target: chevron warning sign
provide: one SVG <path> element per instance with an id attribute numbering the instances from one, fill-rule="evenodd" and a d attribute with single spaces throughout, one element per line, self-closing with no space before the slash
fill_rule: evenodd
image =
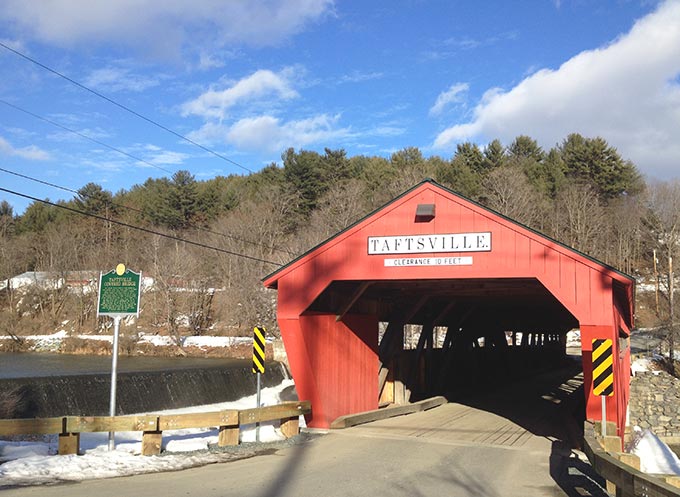
<path id="1" fill-rule="evenodd" d="M 254 330 L 253 355 L 253 362 L 252 373 L 264 373 L 265 369 L 265 336 L 266 330 L 263 328 L 255 327 Z"/>
<path id="2" fill-rule="evenodd" d="M 599 396 L 613 396 L 614 392 L 613 379 L 613 366 L 612 343 L 612 339 L 594 339 L 592 343 L 593 390 L 593 394 Z"/>

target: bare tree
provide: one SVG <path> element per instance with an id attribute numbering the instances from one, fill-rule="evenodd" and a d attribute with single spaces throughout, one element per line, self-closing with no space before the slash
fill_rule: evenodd
<path id="1" fill-rule="evenodd" d="M 628 273 L 632 273 L 634 269 L 640 268 L 640 255 L 642 250 L 644 205 L 642 196 L 626 196 L 610 202 L 606 209 L 606 234 L 608 251 L 605 255 L 604 261 Z"/>
<path id="2" fill-rule="evenodd" d="M 367 204 L 365 190 L 362 184 L 355 179 L 328 191 L 320 200 L 317 209 L 313 212 L 308 225 L 299 238 L 307 243 L 307 248 L 311 247 L 349 226 L 365 215 L 370 209 Z"/>
<path id="3" fill-rule="evenodd" d="M 529 226 L 536 226 L 538 220 L 542 218 L 543 206 L 543 200 L 538 193 L 530 184 L 521 168 L 510 166 L 502 166 L 494 169 L 487 174 L 482 184 L 482 189 L 484 193 L 484 203 L 489 207 L 513 219 Z"/>
<path id="4" fill-rule="evenodd" d="M 559 190 L 555 203 L 552 231 L 554 237 L 570 246 L 589 254 L 602 258 L 601 236 L 605 223 L 604 212 L 596 192 L 590 185 L 574 182 L 568 182 Z"/>
<path id="5" fill-rule="evenodd" d="M 648 203 L 649 209 L 647 219 L 654 238 L 653 242 L 657 249 L 657 253 L 661 255 L 659 263 L 665 269 L 666 277 L 662 279 L 667 305 L 667 340 L 669 351 L 668 366 L 671 372 L 675 372 L 674 365 L 674 358 L 676 341 L 676 313 L 674 293 L 675 287 L 673 261 L 680 249 L 680 181 L 674 181 L 652 184 L 648 191 Z"/>

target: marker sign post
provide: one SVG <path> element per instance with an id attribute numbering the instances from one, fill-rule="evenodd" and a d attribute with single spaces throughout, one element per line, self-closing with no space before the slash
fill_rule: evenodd
<path id="1" fill-rule="evenodd" d="M 253 361 L 252 372 L 257 374 L 257 393 L 256 398 L 257 408 L 259 408 L 261 403 L 261 376 L 265 371 L 265 337 L 266 331 L 264 327 L 255 327 L 254 330 L 253 353 Z M 260 442 L 260 424 L 259 421 L 256 425 L 256 442 Z"/>
<path id="2" fill-rule="evenodd" d="M 114 333 L 112 349 L 112 360 L 110 406 L 109 413 L 112 417 L 116 415 L 116 386 L 119 330 L 121 318 L 133 315 L 139 317 L 139 311 L 141 280 L 141 274 L 126 268 L 124 264 L 119 264 L 116 268 L 106 273 L 100 273 L 97 315 L 114 317 Z M 115 446 L 115 432 L 109 432 L 109 450 L 113 450 Z"/>
<path id="3" fill-rule="evenodd" d="M 602 402 L 602 436 L 605 437 L 607 433 L 606 430 L 607 419 L 606 414 L 606 396 L 614 396 L 614 385 L 613 362 L 612 343 L 612 339 L 592 339 L 592 346 L 593 389 L 593 395 L 601 396 Z"/>

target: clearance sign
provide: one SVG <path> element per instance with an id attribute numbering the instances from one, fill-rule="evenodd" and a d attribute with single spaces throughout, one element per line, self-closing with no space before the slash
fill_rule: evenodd
<path id="1" fill-rule="evenodd" d="M 455 257 L 443 256 L 426 256 L 418 257 L 417 254 L 438 254 L 468 252 L 491 252 L 491 232 L 485 232 L 473 233 L 436 234 L 424 235 L 408 235 L 377 237 L 368 237 L 368 255 L 410 254 L 414 256 L 403 258 L 386 258 L 383 263 L 387 267 L 423 266 L 440 266 L 473 265 L 473 256 L 459 256 Z"/>

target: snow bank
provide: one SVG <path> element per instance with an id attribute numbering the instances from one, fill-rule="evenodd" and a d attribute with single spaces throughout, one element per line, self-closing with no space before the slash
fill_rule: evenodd
<path id="1" fill-rule="evenodd" d="M 651 372 L 656 375 L 660 374 L 661 372 L 658 368 L 654 367 L 655 358 L 642 357 L 634 360 L 631 364 L 631 372 L 634 377 L 637 373 L 646 372 Z"/>
<path id="2" fill-rule="evenodd" d="M 640 459 L 641 465 L 641 471 L 651 474 L 671 474 L 680 475 L 680 460 L 676 454 L 672 452 L 670 448 L 651 431 L 647 429 L 643 430 L 636 426 L 635 428 L 636 435 L 631 445 L 630 453 L 637 455 Z"/>
<path id="3" fill-rule="evenodd" d="M 163 454 L 159 456 L 141 456 L 141 432 L 116 432 L 116 449 L 108 452 L 108 433 L 81 433 L 81 455 L 57 456 L 58 440 L 56 435 L 48 436 L 41 442 L 11 441 L 0 441 L 0 468 L 0 490 L 4 487 L 73 482 L 91 479 L 176 470 L 234 459 L 254 454 L 254 448 L 244 448 L 236 453 L 225 451 L 208 451 L 209 446 L 218 443 L 217 427 L 163 431 Z M 242 409 L 256 407 L 256 396 L 252 395 L 237 401 L 157 412 L 163 414 L 215 411 L 229 409 Z M 262 389 L 261 402 L 263 406 L 277 404 L 283 401 L 280 395 L 294 385 L 293 380 L 284 380 L 279 386 Z M 276 422 L 262 424 L 260 431 L 260 442 L 271 442 L 284 439 Z M 241 427 L 240 438 L 242 442 L 256 441 L 255 425 Z M 304 427 L 304 418 L 301 417 L 300 425 Z"/>
<path id="4" fill-rule="evenodd" d="M 248 345 L 252 344 L 252 337 L 195 336 L 182 337 L 182 347 L 212 348 L 225 347 L 229 347 L 237 345 Z M 68 332 L 63 329 L 51 335 L 37 335 L 23 336 L 22 338 L 31 343 L 33 349 L 44 351 L 58 351 L 63 340 L 69 336 Z M 149 344 L 156 346 L 175 346 L 175 338 L 167 335 L 147 334 L 141 332 L 139 335 L 139 342 Z M 77 335 L 77 339 L 113 343 L 113 334 L 107 334 L 105 335 Z M 10 336 L 6 336 L 0 335 L 0 340 L 11 340 Z M 270 342 L 274 339 L 267 337 L 265 341 Z"/>

